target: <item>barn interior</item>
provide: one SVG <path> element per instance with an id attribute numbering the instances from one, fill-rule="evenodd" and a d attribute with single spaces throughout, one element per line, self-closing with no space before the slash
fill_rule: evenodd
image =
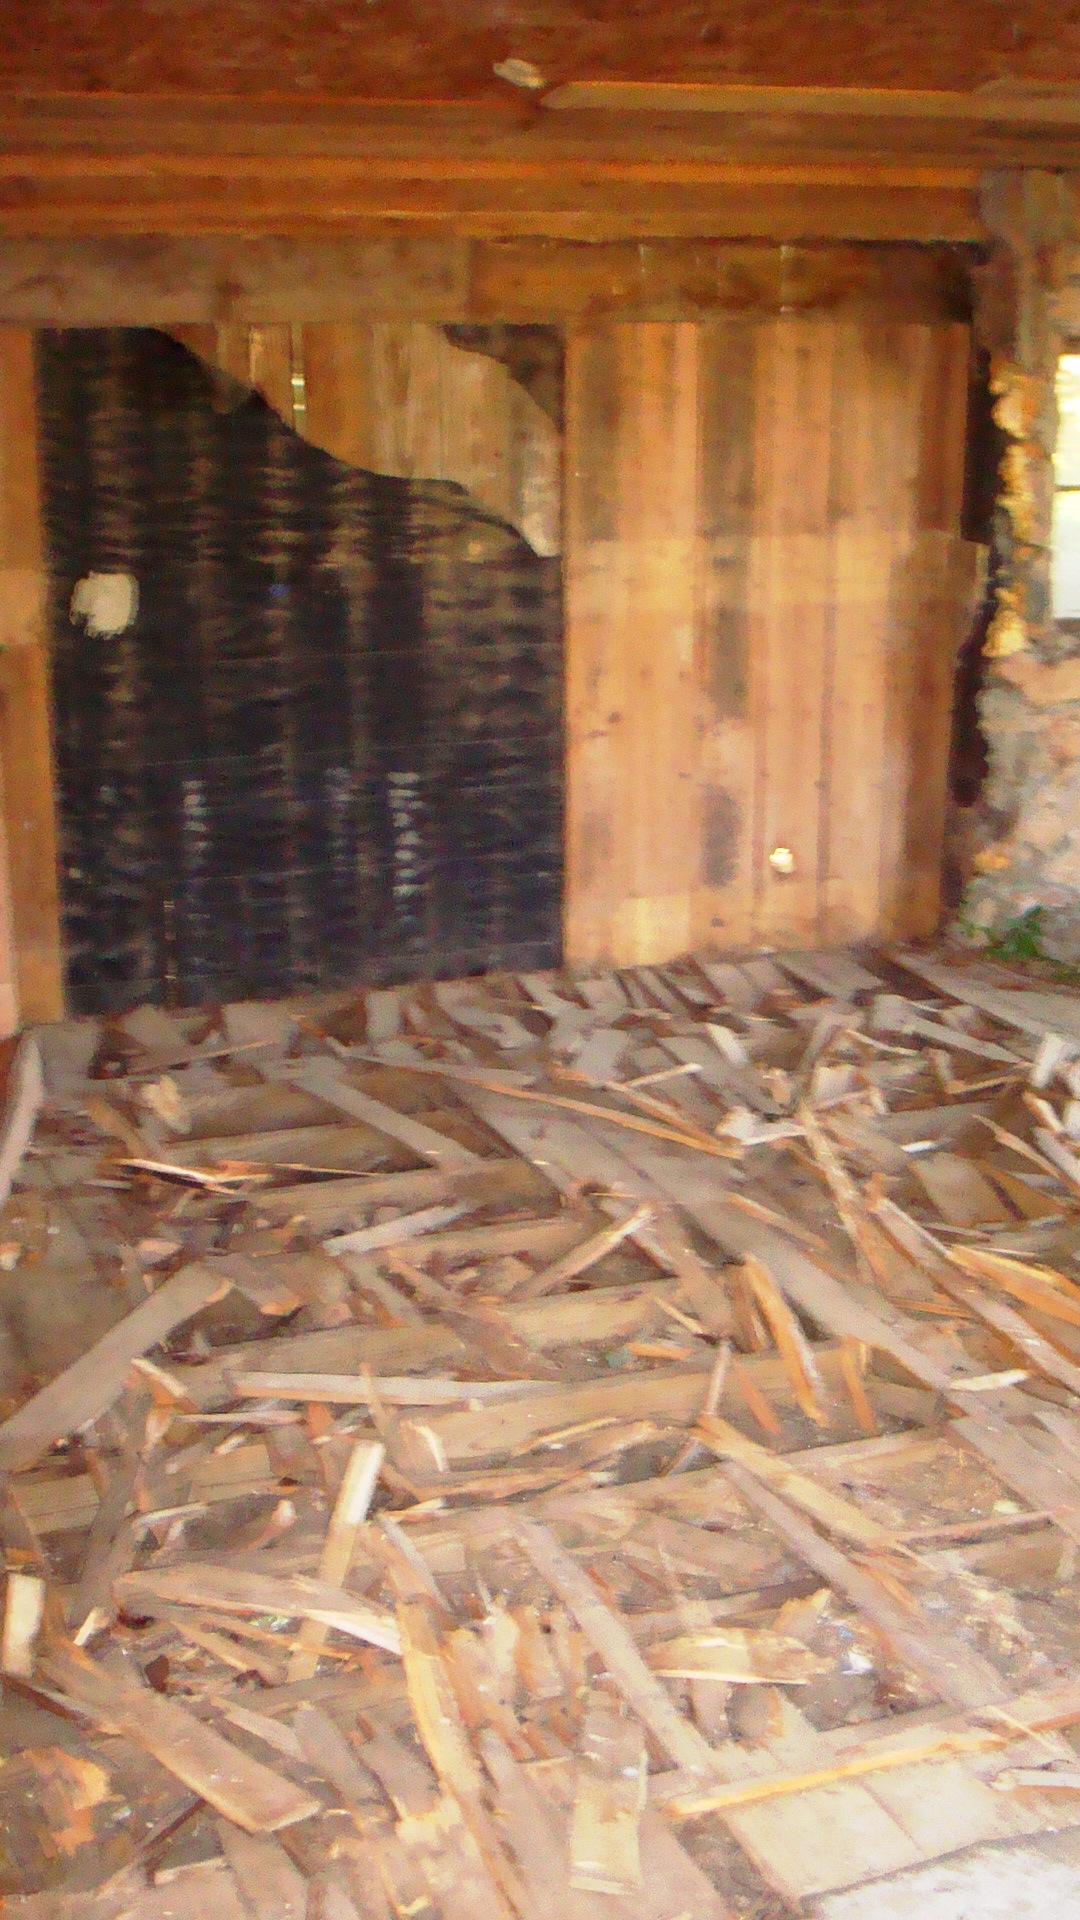
<path id="1" fill-rule="evenodd" d="M 7 0 L 0 58 L 0 1276 L 0 1894 L 16 1920 L 459 1920 L 872 1920 L 1080 1911 L 1080 993 L 1080 28 L 1046 0 L 609 4 L 199 0 Z"/>

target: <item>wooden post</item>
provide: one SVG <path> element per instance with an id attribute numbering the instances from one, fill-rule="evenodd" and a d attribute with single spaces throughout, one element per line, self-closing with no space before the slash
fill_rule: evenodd
<path id="1" fill-rule="evenodd" d="M 49 1020 L 63 1016 L 63 1000 L 56 829 L 45 622 L 47 582 L 43 549 L 38 456 L 33 334 L 28 328 L 0 327 L 0 755 L 3 846 L 0 850 L 0 1027 L 7 1033 L 21 1020 Z"/>

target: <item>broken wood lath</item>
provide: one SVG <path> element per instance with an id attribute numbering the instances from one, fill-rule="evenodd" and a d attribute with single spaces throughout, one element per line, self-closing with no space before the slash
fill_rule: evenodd
<path id="1" fill-rule="evenodd" d="M 567 335 L 567 555 L 568 795 L 566 950 L 583 963 L 663 960 L 695 947 L 725 950 L 758 940 L 814 942 L 931 931 L 938 917 L 954 658 L 970 621 L 981 556 L 959 539 L 967 396 L 967 328 L 799 318 L 592 326 Z"/>

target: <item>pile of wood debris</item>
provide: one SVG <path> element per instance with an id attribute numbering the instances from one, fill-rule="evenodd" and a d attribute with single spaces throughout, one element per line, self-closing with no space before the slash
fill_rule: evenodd
<path id="1" fill-rule="evenodd" d="M 1080 996 L 966 960 L 789 955 L 583 977 L 531 975 L 179 1015 L 156 1010 L 45 1029 L 20 1043 L 0 1161 L 0 1376 L 12 1411 L 0 1427 L 4 1593 L 0 1721 L 0 1881 L 12 1915 L 310 1920 L 678 1920 L 766 1914 L 973 1844 L 1080 1824 L 1078 1619 L 1072 1579 L 1080 1522 Z"/>

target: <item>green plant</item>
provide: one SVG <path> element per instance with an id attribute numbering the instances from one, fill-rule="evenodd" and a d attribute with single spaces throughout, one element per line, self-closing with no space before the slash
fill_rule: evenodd
<path id="1" fill-rule="evenodd" d="M 1044 908 L 1035 906 L 1016 918 L 1009 920 L 989 941 L 990 949 L 1003 960 L 1047 960 L 1044 948 Z"/>

